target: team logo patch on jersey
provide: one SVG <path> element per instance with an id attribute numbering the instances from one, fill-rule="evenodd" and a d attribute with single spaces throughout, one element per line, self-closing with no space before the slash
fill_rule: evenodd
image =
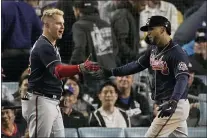
<path id="1" fill-rule="evenodd" d="M 153 70 L 160 70 L 163 75 L 169 75 L 169 69 L 167 63 L 168 62 L 161 60 L 163 59 L 163 55 L 161 58 L 157 59 L 156 60 L 154 55 L 151 55 L 150 60 L 150 64 Z"/>
<path id="2" fill-rule="evenodd" d="M 178 64 L 178 70 L 183 71 L 189 70 L 188 69 L 188 68 L 186 64 L 187 63 L 181 62 Z"/>

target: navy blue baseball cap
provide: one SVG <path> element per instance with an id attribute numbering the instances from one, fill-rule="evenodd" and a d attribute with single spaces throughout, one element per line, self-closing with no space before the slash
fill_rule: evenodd
<path id="1" fill-rule="evenodd" d="M 1 107 L 2 111 L 4 109 L 14 109 L 15 108 L 15 104 L 10 101 L 6 100 L 3 100 L 1 103 Z"/>
<path id="2" fill-rule="evenodd" d="M 78 8 L 98 8 L 98 2 L 93 0 L 75 0 L 73 3 L 74 6 Z"/>
<path id="3" fill-rule="evenodd" d="M 196 42 L 200 43 L 201 42 L 207 42 L 207 30 L 206 26 L 207 26 L 205 21 L 203 21 L 201 26 L 197 29 L 195 41 Z"/>
<path id="4" fill-rule="evenodd" d="M 150 30 L 154 27 L 162 26 L 166 28 L 168 34 L 171 35 L 171 24 L 168 19 L 162 16 L 153 16 L 149 18 L 148 19 L 146 25 L 141 27 L 140 30 L 146 32 Z"/>

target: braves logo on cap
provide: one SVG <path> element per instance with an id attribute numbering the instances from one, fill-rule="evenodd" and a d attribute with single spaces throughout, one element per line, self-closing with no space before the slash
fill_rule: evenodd
<path id="1" fill-rule="evenodd" d="M 150 18 L 148 18 L 147 21 L 146 25 L 148 26 L 150 22 Z"/>

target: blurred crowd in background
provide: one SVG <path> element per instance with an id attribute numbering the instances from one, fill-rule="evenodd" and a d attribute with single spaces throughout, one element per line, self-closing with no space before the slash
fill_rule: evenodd
<path id="1" fill-rule="evenodd" d="M 191 96 L 189 99 L 191 106 L 188 122 L 188 126 L 196 127 L 204 124 L 200 124 L 201 119 L 201 110 L 198 98 L 191 97 L 207 93 L 207 13 L 207 2 L 204 0 L 108 0 L 93 2 L 89 6 L 74 5 L 74 0 L 2 0 L 1 32 L 2 46 L 1 44 L 2 78 L 2 122 L 1 127 L 4 134 L 9 136 L 14 134 L 23 136 L 27 131 L 27 124 L 22 117 L 21 112 L 21 98 L 27 92 L 29 75 L 27 69 L 29 61 L 29 54 L 31 48 L 42 32 L 42 25 L 40 18 L 44 10 L 48 8 L 58 8 L 64 11 L 65 29 L 62 39 L 57 41 L 57 44 L 63 63 L 72 64 L 78 64 L 84 62 L 92 52 L 92 60 L 97 62 L 106 68 L 112 68 L 117 67 L 138 59 L 144 53 L 148 46 L 144 40 L 146 34 L 139 30 L 140 27 L 146 24 L 148 18 L 155 15 L 161 15 L 166 17 L 171 23 L 172 32 L 170 37 L 183 48 L 189 56 L 190 62 L 188 66 L 190 71 L 190 76 L 188 86 L 188 91 Z M 63 80 L 63 85 L 64 95 L 61 100 L 60 106 L 62 111 L 65 128 L 73 128 L 93 126 L 110 127 L 148 127 L 157 113 L 156 109 L 157 105 L 150 99 L 151 91 L 151 74 L 146 70 L 137 74 L 121 77 L 113 77 L 108 80 L 97 80 L 89 76 L 77 75 Z M 102 107 L 109 102 L 106 100 L 110 101 L 109 107 L 115 107 L 117 111 L 113 115 L 109 115 L 104 112 Z M 18 88 L 16 91 L 5 84 L 18 82 Z M 83 24 L 91 24 L 93 26 L 89 32 Z M 74 12 L 78 7 L 80 13 Z M 92 40 L 87 36 L 92 35 Z M 12 109 L 7 107 L 13 107 Z"/>

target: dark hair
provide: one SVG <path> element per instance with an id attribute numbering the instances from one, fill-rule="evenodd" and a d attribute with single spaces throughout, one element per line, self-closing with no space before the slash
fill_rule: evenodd
<path id="1" fill-rule="evenodd" d="M 3 110 L 4 109 L 12 109 L 10 108 L 16 106 L 11 102 L 7 100 L 2 100 L 1 105 Z"/>
<path id="2" fill-rule="evenodd" d="M 118 95 L 119 91 L 116 85 L 111 81 L 107 81 L 105 82 L 101 85 L 99 90 L 98 93 L 98 94 L 101 93 L 102 89 L 107 86 L 111 86 L 114 87 L 116 93 L 117 93 Z"/>
<path id="3" fill-rule="evenodd" d="M 95 13 L 99 13 L 98 10 L 98 2 L 95 0 L 75 0 L 73 3 L 73 5 L 74 7 L 79 9 L 82 14 L 87 15 L 93 14 Z"/>
<path id="4" fill-rule="evenodd" d="M 116 93 L 117 93 L 118 95 L 119 91 L 116 85 L 111 81 L 107 81 L 105 82 L 101 85 L 97 94 L 94 99 L 96 100 L 93 102 L 98 104 L 98 108 L 102 107 L 101 106 L 101 102 L 98 96 L 100 94 L 104 87 L 109 86 L 115 87 L 114 88 Z"/>
<path id="5" fill-rule="evenodd" d="M 80 81 L 74 76 L 70 77 L 68 77 L 64 80 L 63 84 L 64 86 L 69 79 L 76 82 L 79 87 L 81 86 L 80 83 Z"/>
<path id="6" fill-rule="evenodd" d="M 83 95 L 82 90 L 82 88 L 79 80 L 74 76 L 70 77 L 69 77 L 64 80 L 63 85 L 63 89 L 65 92 L 64 87 L 66 83 L 69 79 L 76 82 L 79 87 L 79 92 L 78 99 L 81 99 Z M 64 94 L 64 93 L 63 92 L 63 94 Z"/>

